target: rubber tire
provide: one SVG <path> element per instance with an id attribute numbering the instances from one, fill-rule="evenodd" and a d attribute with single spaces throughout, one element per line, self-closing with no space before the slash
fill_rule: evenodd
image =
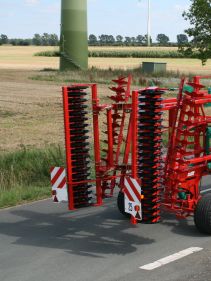
<path id="1" fill-rule="evenodd" d="M 201 198 L 198 203 L 195 210 L 194 215 L 194 219 L 195 225 L 200 232 L 206 234 L 211 234 L 211 194 L 207 194 Z"/>
<path id="2" fill-rule="evenodd" d="M 117 206 L 121 214 L 128 218 L 130 218 L 131 215 L 125 212 L 125 206 L 124 197 L 124 193 L 121 191 L 120 191 L 117 198 Z"/>

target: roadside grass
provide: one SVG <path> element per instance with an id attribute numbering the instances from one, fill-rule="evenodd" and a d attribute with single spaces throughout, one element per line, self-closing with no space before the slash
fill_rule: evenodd
<path id="1" fill-rule="evenodd" d="M 60 146 L 51 146 L 41 149 L 26 149 L 24 146 L 21 150 L 7 153 L 2 153 L 0 156 L 0 208 L 17 205 L 17 204 L 28 201 L 41 199 L 51 196 L 50 179 L 50 168 L 53 166 L 64 166 L 65 159 L 63 151 Z"/>

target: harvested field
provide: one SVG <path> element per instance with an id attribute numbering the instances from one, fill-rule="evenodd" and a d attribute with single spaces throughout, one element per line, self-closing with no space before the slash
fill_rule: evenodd
<path id="1" fill-rule="evenodd" d="M 22 146 L 33 147 L 42 147 L 49 144 L 63 144 L 63 124 L 61 90 L 61 86 L 63 82 L 51 82 L 31 80 L 30 77 L 39 75 L 39 70 L 45 68 L 53 68 L 58 69 L 58 58 L 36 57 L 32 55 L 38 51 L 53 50 L 55 47 L 22 47 L 0 46 L 0 122 L 1 126 L 0 128 L 1 138 L 0 151 L 6 151 L 18 149 Z M 168 65 L 168 69 L 179 70 L 182 72 L 195 72 L 199 74 L 211 74 L 211 60 L 209 60 L 206 66 L 203 68 L 198 60 L 174 59 L 163 60 L 159 59 L 159 61 L 167 61 Z M 128 68 L 138 66 L 142 60 L 140 59 L 120 59 L 116 58 L 112 59 L 104 58 L 91 58 L 89 61 L 90 66 L 95 66 L 101 68 Z M 99 91 L 102 96 L 106 96 L 107 86 L 103 85 L 99 85 Z"/>
<path id="2" fill-rule="evenodd" d="M 40 47 L 30 46 L 22 47 L 4 46 L 0 46 L 0 69 L 14 69 L 37 70 L 41 70 L 46 68 L 59 69 L 59 58 L 53 57 L 35 57 L 34 54 L 38 52 L 58 49 L 54 47 Z M 206 66 L 202 66 L 200 61 L 195 59 L 166 59 L 132 58 L 89 58 L 89 66 L 92 67 L 92 66 L 104 69 L 109 68 L 118 69 L 116 68 L 121 68 L 125 69 L 137 67 L 144 61 L 167 62 L 167 69 L 170 71 L 179 71 L 183 73 L 188 73 L 192 72 L 205 75 L 211 74 L 211 60 L 208 60 Z M 145 50 L 149 48 L 145 47 L 115 47 L 115 49 L 128 50 L 135 48 L 135 50 Z M 90 47 L 90 50 L 113 50 L 114 47 Z M 150 47 L 154 50 L 160 49 L 162 50 L 166 48 L 161 47 Z M 174 51 L 176 47 L 172 47 Z"/>
<path id="3" fill-rule="evenodd" d="M 63 122 L 63 115 L 61 91 L 61 84 L 35 81 L 28 79 L 28 76 L 36 74 L 36 72 L 9 70 L 0 70 L 0 133 L 1 137 L 0 152 L 15 150 L 24 147 L 36 147 L 40 148 L 52 144 L 59 144 L 64 145 Z M 100 84 L 99 89 L 102 96 L 106 90 L 106 86 Z"/>
<path id="4" fill-rule="evenodd" d="M 200 61 L 195 59 L 170 59 L 142 58 L 90 58 L 89 61 L 89 65 L 92 66 L 105 69 L 110 67 L 111 68 L 121 68 L 126 69 L 139 67 L 140 65 L 143 61 L 148 62 L 166 62 L 167 64 L 167 70 L 170 71 L 178 71 L 182 73 L 196 73 L 200 75 L 206 75 L 211 74 L 211 60 L 208 60 L 207 64 L 204 66 L 202 66 Z"/>

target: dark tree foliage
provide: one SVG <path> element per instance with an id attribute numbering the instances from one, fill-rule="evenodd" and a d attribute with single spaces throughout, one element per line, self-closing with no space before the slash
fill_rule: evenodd
<path id="1" fill-rule="evenodd" d="M 211 0 L 191 0 L 192 3 L 188 11 L 183 13 L 183 17 L 190 22 L 191 26 L 189 29 L 185 30 L 188 36 L 192 38 L 187 48 L 181 48 L 182 52 L 191 54 L 196 51 L 199 59 L 201 59 L 202 63 L 205 64 L 208 58 L 211 58 Z"/>
<path id="2" fill-rule="evenodd" d="M 145 44 L 144 43 L 145 37 L 142 35 L 138 35 L 136 38 L 136 42 L 141 45 Z"/>
<path id="3" fill-rule="evenodd" d="M 113 35 L 109 35 L 103 34 L 99 36 L 99 43 L 102 45 L 113 45 L 115 43 L 115 39 Z"/>
<path id="4" fill-rule="evenodd" d="M 35 35 L 34 33 L 34 36 L 32 40 L 34 45 L 39 46 L 43 45 L 42 44 L 42 39 L 41 35 L 36 33 Z"/>
<path id="5" fill-rule="evenodd" d="M 116 42 L 121 45 L 123 44 L 123 36 L 119 35 L 117 35 L 116 38 Z"/>
<path id="6" fill-rule="evenodd" d="M 124 43 L 127 45 L 131 45 L 131 41 L 132 43 L 131 38 L 131 37 L 126 36 L 125 39 Z"/>
<path id="7" fill-rule="evenodd" d="M 188 38 L 186 34 L 178 34 L 177 37 L 177 42 L 179 46 L 186 45 L 188 44 Z"/>
<path id="8" fill-rule="evenodd" d="M 8 39 L 7 35 L 3 34 L 0 35 L 0 40 L 1 44 L 8 44 L 9 43 L 9 39 Z"/>
<path id="9" fill-rule="evenodd" d="M 147 45 L 148 43 L 148 36 L 146 33 L 144 36 L 144 40 L 143 41 L 144 45 Z M 152 39 L 150 35 L 150 43 L 152 46 Z"/>
<path id="10" fill-rule="evenodd" d="M 169 37 L 167 35 L 163 34 L 158 34 L 156 39 L 158 43 L 162 46 L 164 46 L 168 45 L 169 41 Z"/>
<path id="11" fill-rule="evenodd" d="M 97 44 L 98 41 L 96 36 L 94 34 L 90 34 L 89 36 L 89 40 L 88 41 L 90 45 L 94 45 Z"/>
<path id="12" fill-rule="evenodd" d="M 26 39 L 12 38 L 14 39 L 10 39 L 9 42 L 11 44 L 14 46 L 28 46 L 32 45 L 32 39 Z"/>

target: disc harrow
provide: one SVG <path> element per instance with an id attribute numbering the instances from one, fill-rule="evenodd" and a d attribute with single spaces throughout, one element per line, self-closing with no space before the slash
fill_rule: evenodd
<path id="1" fill-rule="evenodd" d="M 192 81 L 186 81 L 185 77 L 181 81 L 177 98 L 163 98 L 165 90 L 158 87 L 148 87 L 131 92 L 131 76 L 113 80 L 113 86 L 109 88 L 108 99 L 111 103 L 101 104 L 99 98 L 96 84 L 80 84 L 63 88 L 66 152 L 67 170 L 66 168 L 69 209 L 73 210 L 82 207 L 94 205 L 99 206 L 103 204 L 104 198 L 112 197 L 114 188 L 119 186 L 118 207 L 122 214 L 131 216 L 131 222 L 136 224 L 137 220 L 150 224 L 158 223 L 161 219 L 161 207 L 165 207 L 169 211 L 176 213 L 177 217 L 182 218 L 189 216 L 194 216 L 196 225 L 202 232 L 211 233 L 211 196 L 202 197 L 200 183 L 203 176 L 211 174 L 211 117 L 206 114 L 204 107 L 210 105 L 211 97 L 200 81 L 201 77 L 196 76 Z M 94 149 L 95 178 L 91 179 L 91 171 L 90 152 L 92 145 Z M 90 108 L 92 108 L 93 126 L 93 138 L 89 137 Z M 169 138 L 165 142 L 165 148 L 163 140 L 164 133 Z M 92 100 L 92 107 L 88 106 L 87 100 Z M 103 137 L 100 135 L 103 123 Z M 52 175 L 52 183 L 56 182 Z M 57 190 L 52 190 L 56 196 Z M 56 171 L 61 171 L 65 169 L 57 169 Z M 91 92 L 91 98 L 87 95 Z M 93 189 L 97 190 L 93 195 Z"/>
<path id="2" fill-rule="evenodd" d="M 92 185 L 87 182 L 91 174 L 90 167 L 90 161 L 89 134 L 88 136 L 89 131 L 88 116 L 87 118 L 88 113 L 87 108 L 88 110 L 87 99 L 87 93 L 86 91 L 87 87 L 79 86 L 72 87 L 63 87 L 63 93 L 65 112 L 66 116 L 65 120 L 66 142 L 66 152 L 68 175 L 68 185 L 69 207 L 71 209 L 90 206 L 92 199 L 92 190 L 91 192 Z"/>
<path id="3" fill-rule="evenodd" d="M 163 112 L 161 111 L 162 107 L 162 98 L 163 91 L 157 88 L 149 88 L 139 92 L 138 101 L 138 120 L 137 155 L 138 153 L 137 160 L 138 171 L 137 169 L 138 176 L 141 180 L 141 184 L 144 197 L 142 201 L 143 222 L 148 223 L 156 223 L 160 221 L 161 189 L 162 191 L 162 138 L 161 140 L 162 132 L 162 116 Z"/>

